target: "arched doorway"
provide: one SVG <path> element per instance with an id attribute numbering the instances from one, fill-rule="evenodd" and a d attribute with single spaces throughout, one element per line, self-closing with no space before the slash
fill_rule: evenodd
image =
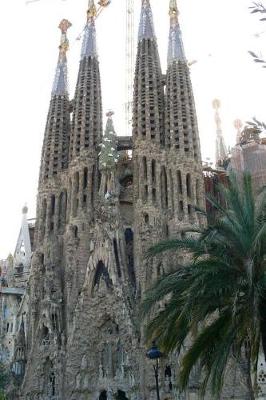
<path id="1" fill-rule="evenodd" d="M 99 400 L 107 400 L 107 394 L 106 390 L 105 390 L 101 392 L 99 398 Z"/>
<path id="2" fill-rule="evenodd" d="M 115 396 L 115 399 L 118 400 L 128 400 L 127 396 L 126 398 L 126 393 L 124 391 L 120 390 L 118 390 Z"/>

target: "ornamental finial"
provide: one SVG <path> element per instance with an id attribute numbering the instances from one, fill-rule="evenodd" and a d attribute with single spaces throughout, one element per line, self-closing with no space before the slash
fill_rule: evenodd
<path id="1" fill-rule="evenodd" d="M 24 215 L 28 213 L 28 208 L 26 203 L 22 209 L 22 214 Z"/>
<path id="2" fill-rule="evenodd" d="M 169 13 L 171 24 L 172 25 L 174 25 L 178 23 L 178 21 L 179 11 L 177 5 L 176 0 L 170 0 L 169 7 Z"/>
<path id="3" fill-rule="evenodd" d="M 111 118 L 112 118 L 113 114 L 114 116 L 114 111 L 110 110 L 106 113 L 106 117 Z"/>
<path id="4" fill-rule="evenodd" d="M 94 0 L 89 0 L 88 5 L 87 16 L 87 20 L 89 21 L 95 19 L 97 15 L 97 10 L 95 5 Z"/>
<path id="5" fill-rule="evenodd" d="M 179 12 L 177 6 L 176 0 L 170 0 L 169 6 L 170 26 L 169 38 L 168 53 L 168 66 L 174 62 L 186 62 L 185 52 L 182 39 L 182 35 L 179 24 L 178 18 Z"/>
<path id="6" fill-rule="evenodd" d="M 65 56 L 69 48 L 69 42 L 67 38 L 67 33 L 68 29 L 72 26 L 71 22 L 66 19 L 63 19 L 60 23 L 58 27 L 61 31 L 62 35 L 61 36 L 61 40 L 59 48 L 61 57 L 62 56 Z"/>

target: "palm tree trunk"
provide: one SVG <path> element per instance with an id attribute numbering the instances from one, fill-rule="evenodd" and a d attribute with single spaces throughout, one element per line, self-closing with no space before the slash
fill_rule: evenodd
<path id="1" fill-rule="evenodd" d="M 249 397 L 250 400 L 255 400 L 255 396 L 253 388 L 251 375 L 250 362 L 249 365 L 248 371 L 246 375 L 246 384 Z"/>
<path id="2" fill-rule="evenodd" d="M 255 400 L 255 395 L 253 386 L 252 382 L 251 363 L 251 357 L 249 345 L 247 345 L 245 349 L 245 356 L 242 362 L 241 363 L 241 369 L 243 374 L 244 382 L 245 380 L 245 385 L 247 390 L 248 400 Z"/>

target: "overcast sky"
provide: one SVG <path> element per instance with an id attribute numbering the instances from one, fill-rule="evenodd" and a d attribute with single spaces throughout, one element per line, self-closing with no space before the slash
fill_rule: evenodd
<path id="1" fill-rule="evenodd" d="M 74 26 L 69 30 L 70 50 L 68 55 L 70 92 L 73 96 L 77 75 L 81 42 L 76 40 L 86 21 L 87 0 L 44 0 L 26 5 L 24 0 L 2 0 L 1 5 L 0 46 L 1 50 L 0 97 L 1 132 L 0 137 L 0 257 L 5 258 L 9 252 L 13 253 L 20 226 L 22 208 L 25 202 L 29 205 L 29 217 L 35 217 L 35 205 L 42 141 L 57 57 L 60 33 L 57 27 L 62 18 L 68 18 Z M 235 141 L 234 119 L 239 118 L 245 121 L 254 116 L 264 120 L 266 71 L 253 63 L 247 52 L 250 50 L 263 52 L 266 40 L 266 25 L 258 21 L 258 16 L 250 14 L 248 8 L 252 3 L 248 0 L 179 0 L 180 20 L 187 59 L 199 61 L 190 68 L 196 102 L 202 148 L 203 159 L 213 158 L 215 138 L 214 114 L 211 103 L 217 96 L 222 102 L 221 114 L 225 139 L 227 144 L 232 146 Z M 117 133 L 123 136 L 124 122 L 123 108 L 124 98 L 125 36 L 125 0 L 112 0 L 112 4 L 102 13 L 97 22 L 99 58 L 101 69 L 104 110 L 111 109 L 115 111 L 115 122 Z M 162 65 L 165 71 L 167 51 L 168 27 L 168 0 L 151 0 Z M 135 19 L 137 28 L 141 0 L 135 0 Z"/>

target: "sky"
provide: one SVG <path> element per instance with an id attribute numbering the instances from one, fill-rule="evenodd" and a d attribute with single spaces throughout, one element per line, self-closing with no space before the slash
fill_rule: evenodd
<path id="1" fill-rule="evenodd" d="M 1 186 L 0 203 L 0 258 L 5 258 L 14 251 L 22 216 L 21 209 L 26 202 L 29 208 L 29 218 L 35 217 L 37 187 L 42 143 L 58 52 L 60 33 L 57 27 L 63 18 L 69 19 L 73 25 L 69 31 L 70 49 L 68 56 L 70 96 L 73 96 L 78 70 L 81 41 L 76 39 L 83 29 L 86 19 L 87 0 L 43 0 L 27 4 L 25 0 L 1 0 L 0 44 L 1 52 L 0 77 L 0 182 Z M 246 122 L 255 116 L 265 122 L 265 93 L 266 71 L 252 61 L 247 51 L 251 50 L 263 55 L 266 39 L 266 24 L 260 21 L 257 14 L 251 15 L 249 8 L 253 0 L 177 0 L 180 11 L 180 21 L 185 49 L 188 61 L 198 60 L 191 67 L 191 76 L 196 104 L 203 159 L 213 160 L 215 148 L 215 127 L 212 100 L 218 97 L 221 101 L 221 116 L 225 141 L 228 146 L 234 146 L 236 133 L 232 123 L 237 117 Z M 124 128 L 125 36 L 125 0 L 112 0 L 111 5 L 101 13 L 97 21 L 97 34 L 102 86 L 104 112 L 111 109 L 115 112 L 114 121 L 118 135 L 125 134 Z M 169 28 L 168 7 L 169 0 L 151 0 L 155 26 L 163 72 L 166 67 L 168 32 Z M 139 17 L 141 0 L 135 0 L 135 38 Z"/>

